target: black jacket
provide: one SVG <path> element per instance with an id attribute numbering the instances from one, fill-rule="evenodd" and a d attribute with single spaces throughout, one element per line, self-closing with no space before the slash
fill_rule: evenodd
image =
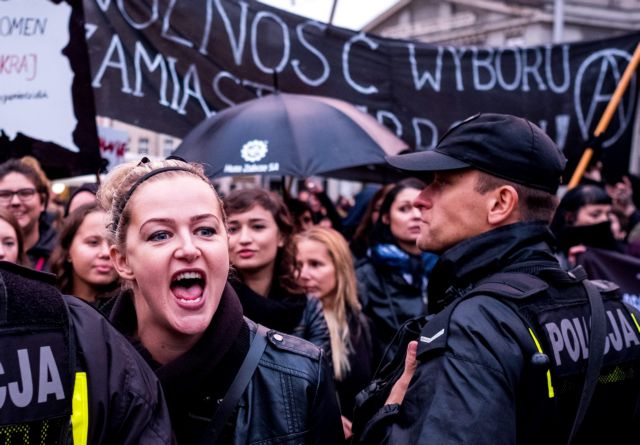
<path id="1" fill-rule="evenodd" d="M 218 442 L 226 444 L 299 444 L 316 444 L 343 443 L 343 436 L 338 405 L 332 376 L 321 349 L 304 340 L 271 330 L 268 334 L 267 347 L 251 380 Z M 150 354 L 133 336 L 136 328 L 135 312 L 130 293 L 120 294 L 113 306 L 110 317 L 115 326 L 128 336 L 158 375 L 166 394 L 172 422 L 178 443 L 190 445 L 197 442 L 209 424 L 219 402 L 224 396 L 243 360 L 256 333 L 256 324 L 242 316 L 242 308 L 232 287 L 227 285 L 213 320 L 199 341 L 188 351 L 171 362 L 162 365 L 154 361 Z"/>
<path id="2" fill-rule="evenodd" d="M 167 444 L 172 443 L 171 425 L 160 383 L 148 366 L 124 337 L 118 333 L 100 313 L 88 304 L 73 296 L 64 296 L 68 306 L 75 333 L 83 359 L 80 364 L 87 373 L 90 408 L 89 415 L 89 435 L 88 444 Z"/>
<path id="3" fill-rule="evenodd" d="M 442 348 L 431 354 L 419 355 L 419 363 L 402 405 L 387 405 L 370 421 L 363 442 L 371 443 L 452 444 L 492 444 L 564 443 L 575 413 L 576 397 L 572 409 L 559 413 L 564 425 L 546 417 L 566 388 L 556 387 L 557 394 L 548 392 L 546 374 L 532 371 L 531 358 L 537 349 L 523 320 L 504 301 L 489 296 L 477 295 L 458 303 L 443 331 L 425 334 L 438 315 L 428 322 L 420 340 L 419 352 L 424 345 L 442 340 Z M 544 223 L 519 223 L 500 228 L 462 242 L 445 252 L 434 270 L 429 285 L 430 311 L 439 313 L 478 281 L 497 272 L 507 271 L 534 274 L 559 267 L 549 247 L 550 235 Z M 638 413 L 616 401 L 604 403 L 596 397 L 582 428 L 590 433 L 578 435 L 576 443 L 638 443 L 639 434 L 631 432 L 638 421 Z M 629 322 L 625 340 L 629 340 L 628 359 L 637 371 L 640 354 L 640 335 Z M 637 400 L 639 388 L 618 383 L 616 391 L 627 394 L 629 400 Z M 541 293 L 541 304 L 550 304 L 548 293 Z M 588 306 L 580 286 L 582 306 Z"/>
<path id="4" fill-rule="evenodd" d="M 52 224 L 53 216 L 43 213 L 39 220 L 39 237 L 35 245 L 30 248 L 26 253 L 26 256 L 32 268 L 41 271 L 50 271 L 49 259 L 56 245 L 58 233 L 54 228 Z"/>
<path id="5" fill-rule="evenodd" d="M 331 357 L 330 336 L 320 300 L 301 294 L 293 294 L 279 287 L 275 283 L 268 296 L 262 296 L 255 292 L 240 280 L 232 278 L 229 282 L 237 294 L 242 305 L 244 314 L 252 320 L 269 328 L 304 339 L 322 348 L 329 362 Z"/>
<path id="6" fill-rule="evenodd" d="M 402 324 L 411 318 L 426 314 L 426 295 L 421 283 L 410 283 L 405 279 L 400 271 L 374 263 L 371 259 L 367 257 L 359 261 L 356 267 L 356 273 L 358 289 L 358 296 L 362 305 L 362 310 L 372 321 L 376 336 L 377 348 L 383 350 L 387 347 Z M 390 355 L 396 351 L 389 351 Z"/>
<path id="7" fill-rule="evenodd" d="M 100 444 L 172 444 L 170 420 L 159 381 L 135 350 L 95 309 L 76 297 L 60 295 L 54 285 L 56 277 L 0 261 L 0 314 L 0 333 L 2 344 L 1 360 L 4 366 L 3 374 L 10 376 L 12 372 L 10 358 L 12 346 L 18 340 L 26 350 L 35 351 L 44 347 L 53 351 L 50 364 L 55 363 L 56 373 L 49 372 L 48 379 L 52 383 L 59 379 L 64 383 L 70 375 L 74 397 L 73 408 L 74 419 L 85 419 L 86 423 L 74 422 L 74 436 L 86 426 L 86 440 L 73 443 Z M 56 419 L 70 408 L 72 395 L 70 389 L 60 393 L 62 403 L 69 402 L 55 413 Z M 36 413 L 55 400 L 51 396 L 41 401 L 38 395 L 38 402 L 34 409 Z M 57 325 L 67 333 L 61 337 L 49 327 Z M 11 404 L 3 402 L 3 416 L 11 414 Z M 19 421 L 24 422 L 34 413 L 21 411 Z M 37 366 L 31 375 L 38 381 Z M 6 432 L 0 420 L 0 429 L 4 438 Z M 37 336 L 40 331 L 44 336 L 40 341 Z M 38 418 L 48 418 L 40 412 Z M 65 338 L 62 343 L 55 338 Z M 54 443 L 46 440 L 41 443 Z M 86 387 L 81 383 L 86 380 Z"/>
<path id="8" fill-rule="evenodd" d="M 373 333 L 370 319 L 361 312 L 355 315 L 352 311 L 348 310 L 347 317 L 350 333 L 350 340 L 352 349 L 348 355 L 350 370 L 341 380 L 336 380 L 336 386 L 340 403 L 342 414 L 349 419 L 353 419 L 353 413 L 356 395 L 364 388 L 368 385 L 372 378 L 377 365 L 380 354 L 373 341 Z"/>

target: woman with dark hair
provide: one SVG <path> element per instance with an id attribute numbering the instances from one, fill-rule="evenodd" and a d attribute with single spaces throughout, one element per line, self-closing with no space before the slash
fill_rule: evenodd
<path id="1" fill-rule="evenodd" d="M 402 180 L 387 192 L 381 205 L 378 219 L 373 228 L 366 257 L 360 260 L 355 267 L 358 280 L 358 294 L 363 307 L 363 311 L 373 322 L 381 348 L 385 348 L 403 323 L 409 319 L 426 313 L 427 295 L 426 291 L 429 274 L 438 258 L 435 254 L 420 251 L 416 244 L 420 231 L 420 212 L 413 206 L 413 202 L 424 187 L 424 183 L 418 179 Z"/>
<path id="2" fill-rule="evenodd" d="M 381 205 L 387 192 L 395 185 L 393 184 L 387 184 L 377 190 L 370 200 L 359 224 L 356 229 L 350 243 L 350 248 L 356 260 L 365 257 L 369 248 L 371 233 L 375 224 L 378 219 Z"/>
<path id="3" fill-rule="evenodd" d="M 24 246 L 22 234 L 20 227 L 15 217 L 11 213 L 4 209 L 0 208 L 0 260 L 16 263 L 22 265 L 24 262 Z"/>
<path id="4" fill-rule="evenodd" d="M 575 255 L 584 252 L 586 247 L 592 247 L 623 252 L 623 244 L 616 240 L 612 231 L 611 222 L 612 200 L 604 188 L 596 185 L 587 184 L 578 186 L 566 192 L 559 204 L 552 220 L 550 227 L 558 242 L 560 263 L 566 268 L 571 268 L 575 263 Z"/>
<path id="5" fill-rule="evenodd" d="M 230 259 L 236 276 L 230 281 L 238 294 L 243 307 L 244 314 L 253 320 L 268 327 L 303 338 L 323 348 L 329 357 L 331 351 L 329 332 L 323 315 L 321 303 L 317 300 L 306 296 L 296 281 L 295 247 L 291 239 L 294 232 L 294 226 L 291 215 L 281 197 L 275 193 L 260 189 L 248 189 L 231 192 L 224 200 L 224 209 L 228 219 Z"/>
<path id="6" fill-rule="evenodd" d="M 98 194 L 101 205 L 107 210 L 112 243 L 109 254 L 127 288 L 116 298 L 108 317 L 113 325 L 131 341 L 159 377 L 167 402 L 177 444 L 283 444 L 287 443 L 324 444 L 342 443 L 344 439 L 331 375 L 320 348 L 300 339 L 265 328 L 244 317 L 238 297 L 227 281 L 229 270 L 229 238 L 222 203 L 212 183 L 204 174 L 202 166 L 173 159 L 154 162 L 129 163 L 114 169 L 104 181 Z"/>
<path id="7" fill-rule="evenodd" d="M 307 203 L 295 198 L 290 198 L 285 201 L 294 222 L 295 232 L 301 232 L 310 228 L 313 227 L 314 223 L 311 209 Z"/>
<path id="8" fill-rule="evenodd" d="M 47 220 L 45 212 L 49 197 L 49 189 L 45 179 L 41 173 L 28 162 L 17 159 L 10 159 L 0 165 L 0 204 L 15 216 L 21 228 L 24 241 L 24 246 L 29 265 L 37 270 L 48 270 L 48 260 L 55 245 L 56 231 Z"/>
<path id="9" fill-rule="evenodd" d="M 99 187 L 97 183 L 83 183 L 72 192 L 64 208 L 64 216 L 65 218 L 76 209 L 87 204 L 96 203 L 96 195 Z"/>
<path id="10" fill-rule="evenodd" d="M 106 212 L 100 208 L 96 202 L 78 207 L 67 217 L 60 232 L 57 246 L 51 256 L 51 270 L 57 277 L 57 284 L 62 293 L 72 295 L 97 306 L 105 303 L 108 298 L 119 286 L 119 280 L 109 255 L 108 232 L 106 228 Z"/>

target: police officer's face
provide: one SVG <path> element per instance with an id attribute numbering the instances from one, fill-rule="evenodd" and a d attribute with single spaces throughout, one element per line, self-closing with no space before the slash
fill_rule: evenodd
<path id="1" fill-rule="evenodd" d="M 417 242 L 418 247 L 422 250 L 440 253 L 468 238 L 475 236 L 488 230 L 487 222 L 487 205 L 490 194 L 481 195 L 475 189 L 478 172 L 474 170 L 455 170 L 457 171 L 439 172 L 434 175 L 434 179 L 416 198 L 413 205 L 419 209 L 421 214 L 420 233 Z"/>
<path id="2" fill-rule="evenodd" d="M 214 191 L 202 180 L 190 174 L 180 174 L 143 183 L 133 195 L 128 205 L 131 213 L 130 224 L 126 232 L 124 254 L 120 253 L 115 246 L 111 248 L 111 255 L 120 275 L 132 283 L 138 323 L 138 332 L 145 344 L 144 338 L 155 338 L 164 340 L 192 336 L 197 339 L 209 325 L 219 303 L 229 271 L 228 240 L 220 206 Z"/>

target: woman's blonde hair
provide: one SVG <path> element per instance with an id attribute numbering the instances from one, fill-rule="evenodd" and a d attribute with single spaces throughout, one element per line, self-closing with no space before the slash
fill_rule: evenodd
<path id="1" fill-rule="evenodd" d="M 350 338 L 350 332 L 348 320 L 348 311 L 357 316 L 361 310 L 357 295 L 356 277 L 351 252 L 345 238 L 334 229 L 317 226 L 294 236 L 295 245 L 304 240 L 310 240 L 318 242 L 324 245 L 335 269 L 335 276 L 336 286 L 333 298 L 323 300 L 323 310 L 330 333 L 331 347 L 334 372 L 336 380 L 342 380 L 351 369 L 348 356 L 353 349 Z"/>
<path id="2" fill-rule="evenodd" d="M 107 227 L 114 243 L 120 248 L 124 247 L 125 236 L 127 228 L 130 222 L 130 210 L 127 205 L 138 186 L 145 182 L 149 182 L 164 178 L 187 174 L 194 175 L 202 180 L 211 187 L 219 203 L 223 221 L 227 225 L 223 205 L 212 183 L 205 174 L 202 166 L 176 159 L 153 161 L 143 158 L 139 163 L 132 162 L 120 165 L 108 175 L 98 190 L 97 197 L 99 203 L 106 212 L 109 223 Z M 176 197 L 167 197 L 167 199 L 179 199 Z"/>

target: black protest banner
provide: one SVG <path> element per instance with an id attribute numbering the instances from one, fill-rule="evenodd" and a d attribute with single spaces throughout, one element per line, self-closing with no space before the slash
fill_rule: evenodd
<path id="1" fill-rule="evenodd" d="M 35 0 L 27 2 L 20 0 L 4 0 L 0 5 L 0 161 L 30 155 L 38 159 L 49 178 L 67 177 L 98 172 L 101 162 L 95 119 L 95 110 L 93 98 L 81 0 Z"/>
<path id="2" fill-rule="evenodd" d="M 576 260 L 577 264 L 583 266 L 591 279 L 602 279 L 614 282 L 620 287 L 620 292 L 624 301 L 635 306 L 640 309 L 640 258 L 608 250 L 589 247 L 584 253 L 577 256 Z"/>
<path id="3" fill-rule="evenodd" d="M 89 47 L 98 113 L 151 129 L 182 137 L 203 119 L 229 106 L 273 91 L 275 70 L 279 91 L 330 96 L 349 101 L 370 113 L 416 149 L 430 149 L 451 124 L 479 111 L 510 113 L 529 118 L 546 130 L 575 165 L 632 55 L 640 33 L 596 42 L 525 47 L 494 48 L 439 46 L 383 38 L 329 26 L 251 1 L 211 0 L 199 2 L 85 0 Z M 621 173 L 628 169 L 637 84 L 635 75 L 601 144 L 606 162 Z"/>

